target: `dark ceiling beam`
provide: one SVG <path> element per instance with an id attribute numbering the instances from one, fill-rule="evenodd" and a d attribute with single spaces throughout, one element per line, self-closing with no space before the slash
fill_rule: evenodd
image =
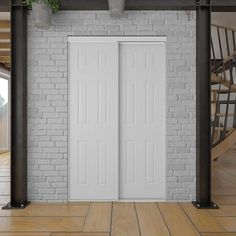
<path id="1" fill-rule="evenodd" d="M 128 10 L 196 10 L 196 0 L 126 0 L 126 5 L 125 9 Z M 109 10 L 108 4 L 108 0 L 60 0 L 60 9 L 63 10 Z M 211 0 L 212 11 L 219 11 L 224 12 L 222 11 L 229 12 L 236 11 L 236 0 Z M 0 0 L 0 12 L 10 11 L 10 0 Z"/>
<path id="2" fill-rule="evenodd" d="M 211 0 L 212 10 L 212 11 L 219 12 L 235 12 L 236 10 L 236 1 L 234 0 Z"/>
<path id="3" fill-rule="evenodd" d="M 128 10 L 166 10 L 171 9 L 169 10 L 188 9 L 195 9 L 196 5 L 196 1 L 194 0 L 126 0 L 126 5 L 125 9 Z M 63 10 L 107 10 L 109 9 L 107 0 L 60 0 L 60 9 Z"/>
<path id="4" fill-rule="evenodd" d="M 126 5 L 125 9 L 128 10 L 196 10 L 196 0 L 126 0 Z M 63 10 L 109 10 L 108 4 L 108 0 L 60 0 L 60 9 Z M 213 11 L 236 11 L 236 0 L 211 0 L 211 6 Z M 200 4 L 204 7 L 204 2 Z M 206 0 L 206 6 L 208 5 Z"/>
<path id="5" fill-rule="evenodd" d="M 60 9 L 63 10 L 107 10 L 109 9 L 108 5 L 108 1 L 106 0 L 60 0 Z"/>
<path id="6" fill-rule="evenodd" d="M 188 10 L 195 9 L 196 7 L 196 1 L 194 0 L 127 0 L 126 3 L 126 10 Z"/>

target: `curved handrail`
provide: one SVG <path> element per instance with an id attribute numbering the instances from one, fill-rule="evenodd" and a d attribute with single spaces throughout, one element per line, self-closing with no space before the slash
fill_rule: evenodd
<path id="1" fill-rule="evenodd" d="M 236 129 L 232 130 L 228 136 L 221 142 L 219 144 L 212 148 L 211 152 L 211 156 L 212 160 L 214 160 L 218 158 L 220 156 L 221 156 L 231 148 L 236 142 Z"/>
<path id="2" fill-rule="evenodd" d="M 236 61 L 236 51 L 234 51 L 231 55 L 226 58 L 219 64 L 212 68 L 212 72 L 215 72 L 216 73 L 218 68 L 220 68 L 224 67 L 227 63 L 232 61 L 234 58 Z"/>
<path id="3" fill-rule="evenodd" d="M 212 27 L 216 27 L 228 30 L 236 32 L 236 29 L 235 29 L 231 27 L 224 26 L 216 24 L 211 24 Z"/>

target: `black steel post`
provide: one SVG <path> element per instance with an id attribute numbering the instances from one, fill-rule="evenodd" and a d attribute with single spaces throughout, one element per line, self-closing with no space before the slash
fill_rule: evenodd
<path id="1" fill-rule="evenodd" d="M 193 204 L 198 208 L 214 208 L 218 206 L 211 202 L 211 100 L 210 81 L 211 73 L 210 69 L 211 57 L 211 8 L 210 0 L 200 0 L 196 3 L 198 4 L 197 9 L 197 51 L 196 53 L 197 61 L 197 105 L 197 164 L 196 195 L 196 202 Z"/>
<path id="2" fill-rule="evenodd" d="M 28 204 L 27 195 L 27 9 L 22 4 L 22 0 L 12 0 L 11 13 L 11 201 L 3 209 L 18 208 L 24 208 Z"/>

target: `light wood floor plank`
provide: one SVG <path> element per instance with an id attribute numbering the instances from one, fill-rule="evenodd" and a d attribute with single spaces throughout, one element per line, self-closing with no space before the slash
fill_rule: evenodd
<path id="1" fill-rule="evenodd" d="M 158 205 L 164 218 L 165 222 L 166 222 L 172 236 L 200 236 L 200 235 L 183 211 L 180 206 L 176 203 L 158 203 Z"/>
<path id="2" fill-rule="evenodd" d="M 216 210 L 209 210 L 209 213 L 213 216 L 236 216 L 236 205 L 220 205 L 220 209 Z"/>
<path id="3" fill-rule="evenodd" d="M 137 214 L 138 216 L 139 224 L 142 236 L 168 236 L 170 235 L 168 231 L 167 227 L 164 221 L 156 204 L 157 203 L 136 203 Z"/>
<path id="4" fill-rule="evenodd" d="M 236 232 L 236 217 L 216 217 L 217 220 L 227 231 Z"/>
<path id="5" fill-rule="evenodd" d="M 236 233 L 203 233 L 202 236 L 236 236 Z"/>
<path id="6" fill-rule="evenodd" d="M 225 196 L 221 195 L 223 196 L 213 196 L 213 200 L 216 204 L 220 205 L 224 205 L 222 204 L 227 205 L 225 204 L 230 205 L 236 205 L 236 195 L 234 196 Z"/>
<path id="7" fill-rule="evenodd" d="M 90 206 L 90 208 L 83 228 L 83 232 L 110 232 L 111 216 L 111 209 L 112 203 L 92 203 Z"/>
<path id="8" fill-rule="evenodd" d="M 135 210 L 134 203 L 114 203 L 113 206 L 113 210 L 112 229 L 111 236 L 139 236 L 140 234 Z"/>
<path id="9" fill-rule="evenodd" d="M 62 216 L 66 217 L 75 216 L 86 216 L 89 208 L 89 205 L 79 204 L 72 204 L 74 205 L 68 204 L 30 204 L 27 208 L 20 210 L 4 210 L 0 209 L 0 217 L 3 216 L 22 216 L 27 217 L 31 216 L 35 217 L 40 216 L 51 217 L 56 216 L 54 217 Z"/>
<path id="10" fill-rule="evenodd" d="M 222 188 L 215 187 L 212 191 L 212 194 L 215 195 L 229 196 L 236 195 L 236 187 Z"/>
<path id="11" fill-rule="evenodd" d="M 0 220 L 0 232 L 54 232 L 52 231 L 59 232 L 76 232 L 81 231 L 83 223 L 84 223 L 84 218 L 82 217 L 1 217 Z"/>
<path id="12" fill-rule="evenodd" d="M 52 235 L 50 236 L 109 236 L 109 233 L 52 233 Z"/>
<path id="13" fill-rule="evenodd" d="M 181 205 L 184 210 L 193 223 L 195 225 L 199 232 L 224 232 L 226 231 L 219 223 L 207 210 L 203 209 L 197 209 L 190 203 L 182 203 Z M 213 210 L 216 211 L 218 210 Z"/>
<path id="14" fill-rule="evenodd" d="M 0 233 L 0 236 L 51 236 L 51 233 Z"/>

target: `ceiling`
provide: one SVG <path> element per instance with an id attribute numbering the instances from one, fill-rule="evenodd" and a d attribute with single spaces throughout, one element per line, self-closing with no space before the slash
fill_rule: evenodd
<path id="1" fill-rule="evenodd" d="M 212 13 L 212 23 L 215 24 L 221 25 L 224 26 L 231 28 L 235 28 L 236 30 L 236 12 L 216 12 Z"/>
<path id="2" fill-rule="evenodd" d="M 6 69 L 10 69 L 11 64 L 10 63 L 10 13 L 0 12 L 0 66 Z"/>

